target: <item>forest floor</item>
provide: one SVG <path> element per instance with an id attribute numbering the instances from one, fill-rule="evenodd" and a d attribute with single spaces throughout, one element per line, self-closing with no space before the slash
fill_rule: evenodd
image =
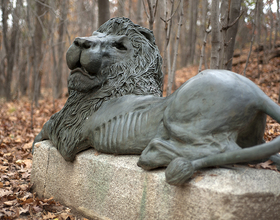
<path id="1" fill-rule="evenodd" d="M 8 103 L 0 99 L 0 219 L 57 219 L 61 220 L 86 219 L 74 215 L 69 208 L 63 206 L 51 198 L 40 199 L 32 191 L 32 186 L 30 182 L 30 174 L 32 167 L 32 159 L 31 148 L 34 138 L 40 131 L 43 125 L 50 117 L 53 114 L 61 109 L 66 101 L 67 97 L 53 101 L 51 97 L 50 93 L 44 93 L 42 98 L 39 103 L 39 107 L 34 109 L 33 119 L 31 119 L 31 102 L 26 96 Z M 261 72 L 259 79 L 257 63 L 254 58 L 247 67 L 246 75 L 253 81 L 271 98 L 276 102 L 278 101 L 280 78 L 280 58 L 276 57 L 264 64 L 259 65 Z M 198 70 L 198 66 L 190 66 L 177 71 L 175 84 L 177 88 L 191 77 L 197 74 Z M 267 142 L 280 135 L 280 125 L 268 116 L 265 137 Z M 242 73 L 245 66 L 244 62 L 233 67 L 233 72 Z M 257 168 L 276 169 L 268 162 L 253 167 Z"/>

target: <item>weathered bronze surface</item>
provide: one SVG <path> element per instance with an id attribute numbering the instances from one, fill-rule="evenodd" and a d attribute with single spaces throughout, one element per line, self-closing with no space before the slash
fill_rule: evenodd
<path id="1" fill-rule="evenodd" d="M 163 76 L 161 70 L 162 60 L 151 31 L 147 29 L 134 24 L 128 18 L 113 18 L 104 24 L 90 37 L 77 37 L 68 50 L 66 56 L 68 66 L 71 71 L 68 80 L 69 97 L 63 109 L 52 116 L 35 139 L 34 143 L 48 139 L 52 141 L 65 160 L 73 161 L 76 154 L 91 147 L 95 148 L 98 152 L 117 154 L 141 154 L 138 165 L 147 170 L 166 166 L 166 179 L 170 184 L 179 185 L 184 184 L 191 176 L 195 170 L 205 167 L 256 160 L 270 157 L 276 163 L 280 164 L 279 156 L 273 155 L 280 151 L 280 137 L 268 143 L 264 143 L 263 137 L 266 123 L 266 114 L 270 116 L 280 123 L 280 107 L 269 98 L 250 80 L 238 74 L 224 70 L 205 70 L 186 82 L 170 96 L 165 98 L 161 97 Z"/>

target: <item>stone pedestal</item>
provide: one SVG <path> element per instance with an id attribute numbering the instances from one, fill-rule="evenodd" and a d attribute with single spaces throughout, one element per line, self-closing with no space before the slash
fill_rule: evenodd
<path id="1" fill-rule="evenodd" d="M 48 140 L 36 144 L 33 160 L 33 167 L 31 177 L 38 196 L 47 198 L 52 197 L 56 200 L 76 210 L 83 216 L 94 219 L 130 220 L 143 219 L 148 220 L 201 219 L 205 220 L 210 219 L 251 219 L 255 220 L 266 219 L 280 219 L 280 173 L 269 170 L 259 170 L 246 167 L 209 169 L 199 172 L 189 183 L 182 187 L 171 186 L 165 182 L 164 169 L 153 171 L 144 171 L 136 165 L 139 156 L 119 156 L 100 154 L 93 150 L 88 150 L 78 155 L 73 163 L 65 161 Z"/>

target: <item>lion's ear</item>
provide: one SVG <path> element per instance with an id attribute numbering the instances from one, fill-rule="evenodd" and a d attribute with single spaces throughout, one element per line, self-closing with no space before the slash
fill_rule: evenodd
<path id="1" fill-rule="evenodd" d="M 139 25 L 138 30 L 145 38 L 149 40 L 151 44 L 155 45 L 155 38 L 152 31 L 146 28 L 140 26 Z"/>

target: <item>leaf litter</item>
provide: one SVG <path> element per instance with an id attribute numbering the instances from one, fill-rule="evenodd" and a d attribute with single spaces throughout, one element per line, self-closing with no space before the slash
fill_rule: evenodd
<path id="1" fill-rule="evenodd" d="M 36 196 L 32 191 L 32 186 L 30 182 L 30 175 L 32 167 L 32 157 L 31 150 L 33 141 L 35 137 L 40 131 L 43 125 L 50 117 L 53 114 L 61 109 L 66 101 L 66 97 L 61 99 L 55 100 L 55 107 L 53 107 L 53 102 L 49 95 L 50 90 L 39 103 L 39 107 L 34 109 L 33 122 L 33 129 L 31 129 L 31 104 L 30 100 L 24 97 L 19 100 L 15 100 L 11 102 L 7 102 L 0 100 L 0 191 L 0 219 L 51 219 L 66 220 L 83 219 L 72 214 L 70 209 L 53 200 L 53 198 L 41 199 Z M 280 58 L 274 58 L 266 64 L 262 64 L 262 68 L 263 72 L 260 78 L 256 78 L 257 72 L 257 67 L 256 62 L 251 62 L 247 69 L 247 76 L 253 81 L 271 98 L 276 102 L 278 101 L 280 75 L 278 70 Z M 195 75 L 198 71 L 198 66 L 190 66 L 177 71 L 176 74 L 174 90 L 184 83 L 188 79 Z M 270 141 L 280 135 L 280 126 L 276 121 L 269 117 L 268 118 L 264 137 L 266 141 Z M 248 166 L 260 169 L 266 169 L 277 170 L 271 160 L 266 162 Z M 238 73 L 242 73 L 245 64 L 234 66 L 233 71 Z M 198 176 L 196 181 L 200 181 L 203 177 Z"/>

